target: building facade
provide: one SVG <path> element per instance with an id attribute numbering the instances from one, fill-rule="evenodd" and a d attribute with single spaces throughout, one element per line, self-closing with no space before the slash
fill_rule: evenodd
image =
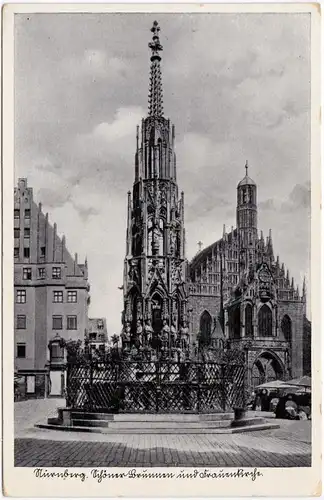
<path id="1" fill-rule="evenodd" d="M 97 351 L 104 353 L 108 346 L 108 334 L 107 329 L 106 318 L 89 318 L 88 323 L 88 328 L 87 337 L 90 348 L 92 352 Z"/>
<path id="2" fill-rule="evenodd" d="M 26 376 L 27 392 L 30 396 L 35 395 L 44 396 L 46 391 L 45 376 L 49 359 L 49 342 L 59 335 L 62 339 L 71 340 L 84 339 L 85 331 L 88 327 L 89 288 L 87 263 L 78 263 L 77 254 L 73 258 L 67 250 L 64 235 L 61 239 L 57 233 L 57 226 L 49 223 L 48 214 L 43 213 L 41 205 L 34 202 L 32 188 L 27 186 L 27 179 L 18 179 L 18 185 L 14 191 L 14 286 L 15 302 L 14 307 L 15 373 Z"/>
<path id="3" fill-rule="evenodd" d="M 246 164 L 246 174 L 237 187 L 236 227 L 228 233 L 224 230 L 222 238 L 197 254 L 190 264 L 189 304 L 190 316 L 190 328 L 194 335 L 198 333 L 205 344 L 217 347 L 226 346 L 242 349 L 246 352 L 249 386 L 255 386 L 269 380 L 297 377 L 303 374 L 303 358 L 305 329 L 306 299 L 305 281 L 301 293 L 278 256 L 274 257 L 271 229 L 265 241 L 262 231 L 259 235 L 257 224 L 257 185 L 248 175 L 248 168 Z"/>
<path id="4" fill-rule="evenodd" d="M 305 281 L 301 293 L 279 258 L 274 257 L 271 229 L 266 239 L 258 230 L 257 217 L 257 184 L 249 177 L 246 163 L 246 174 L 237 187 L 236 227 L 227 232 L 224 227 L 222 238 L 199 252 L 189 264 L 185 255 L 184 195 L 178 196 L 175 148 L 175 129 L 163 115 L 160 44 L 158 23 L 154 22 L 152 29 L 150 83 L 148 116 L 142 120 L 141 133 L 137 130 L 133 192 L 128 194 L 126 253 L 124 265 L 124 280 L 123 343 L 137 346 L 150 345 L 206 347 L 211 352 L 218 349 L 244 349 L 248 371 L 248 382 L 250 387 L 271 379 L 296 377 L 303 374 L 305 364 L 303 352 L 311 352 L 305 347 L 306 301 Z"/>

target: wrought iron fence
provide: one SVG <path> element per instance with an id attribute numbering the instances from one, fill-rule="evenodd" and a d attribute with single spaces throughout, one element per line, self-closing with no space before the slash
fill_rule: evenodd
<path id="1" fill-rule="evenodd" d="M 238 406 L 244 406 L 245 390 L 245 363 L 236 361 L 218 362 L 184 361 L 184 362 L 139 360 L 123 360 L 103 362 L 90 360 L 86 362 L 76 360 L 72 363 L 68 363 L 67 372 L 67 406 L 91 411 L 112 412 L 142 412 L 165 413 L 179 412 L 200 413 L 229 411 Z"/>

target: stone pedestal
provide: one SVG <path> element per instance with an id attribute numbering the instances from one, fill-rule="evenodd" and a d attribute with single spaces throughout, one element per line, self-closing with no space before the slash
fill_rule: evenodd
<path id="1" fill-rule="evenodd" d="M 262 417 L 248 417 L 246 408 L 242 407 L 236 407 L 238 408 L 234 408 L 234 420 L 232 420 L 230 425 L 232 428 L 245 427 L 255 425 L 263 424 L 265 421 Z"/>

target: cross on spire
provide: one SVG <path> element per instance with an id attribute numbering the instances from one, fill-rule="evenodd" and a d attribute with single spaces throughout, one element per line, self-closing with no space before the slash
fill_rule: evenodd
<path id="1" fill-rule="evenodd" d="M 246 160 L 245 168 L 246 170 L 246 176 L 248 176 L 248 168 L 249 164 L 248 166 L 248 160 Z"/>
<path id="2" fill-rule="evenodd" d="M 150 60 L 151 60 L 150 80 L 149 89 L 149 116 L 154 116 L 159 117 L 163 116 L 163 108 L 162 87 L 161 70 L 160 65 L 161 57 L 159 53 L 163 48 L 161 44 L 160 45 L 159 34 L 160 28 L 157 21 L 154 21 L 151 30 L 152 34 L 153 32 L 152 41 L 148 45 L 152 52 Z"/>

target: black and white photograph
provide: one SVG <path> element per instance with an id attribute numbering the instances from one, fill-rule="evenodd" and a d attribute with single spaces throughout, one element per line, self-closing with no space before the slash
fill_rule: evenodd
<path id="1" fill-rule="evenodd" d="M 110 471 L 118 467 L 126 480 L 139 469 L 148 474 L 166 467 L 166 478 L 186 477 L 248 477 L 254 481 L 263 469 L 311 469 L 314 413 L 319 407 L 319 394 L 314 395 L 314 316 L 311 273 L 313 218 L 312 211 L 314 172 L 319 171 L 314 150 L 312 29 L 315 10 L 305 9 L 267 12 L 261 10 L 194 11 L 107 11 L 15 12 L 13 24 L 13 166 L 10 209 L 12 268 L 12 371 L 10 378 L 13 410 L 14 468 L 30 468 L 34 478 L 61 477 L 59 471 L 86 470 L 95 483 L 103 482 Z"/>

